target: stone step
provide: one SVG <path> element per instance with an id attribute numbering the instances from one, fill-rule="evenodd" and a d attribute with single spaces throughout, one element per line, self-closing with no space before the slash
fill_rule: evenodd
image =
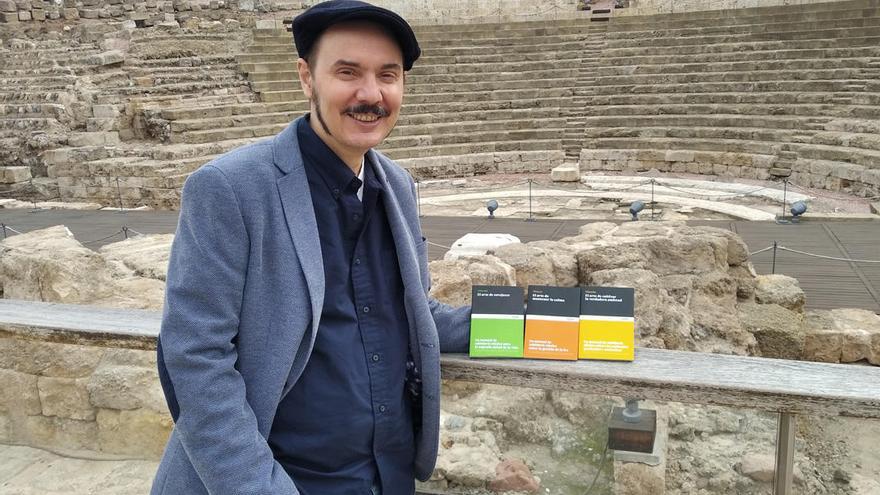
<path id="1" fill-rule="evenodd" d="M 608 28 L 608 32 L 644 29 L 646 25 L 655 26 L 659 29 L 667 27 L 707 26 L 746 23 L 777 22 L 792 18 L 813 18 L 818 20 L 843 16 L 850 17 L 856 12 L 872 13 L 878 6 L 845 2 L 825 2 L 811 5 L 788 5 L 721 10 L 711 10 L 658 14 L 647 16 L 621 16 L 615 17 Z"/>
<path id="2" fill-rule="evenodd" d="M 288 123 L 302 114 L 308 109 L 308 105 L 303 103 L 302 108 L 285 112 L 232 115 L 232 116 L 182 120 L 175 120 L 170 122 L 170 129 L 172 133 L 181 133 L 205 130 L 220 130 L 235 127 L 253 127 L 278 124 L 283 123 Z"/>
<path id="3" fill-rule="evenodd" d="M 29 90 L 12 92 L 0 91 L 0 103 L 10 104 L 17 103 L 25 104 L 26 103 L 54 103 L 65 104 L 75 101 L 75 97 L 73 93 L 68 91 L 30 91 Z"/>
<path id="4" fill-rule="evenodd" d="M 659 106 L 666 105 L 731 104 L 754 105 L 781 105 L 814 104 L 830 106 L 835 103 L 836 99 L 845 97 L 850 99 L 852 105 L 880 105 L 880 93 L 863 93 L 859 94 L 839 92 L 792 92 L 770 91 L 759 92 L 749 91 L 740 92 L 708 93 L 666 93 L 658 92 L 651 94 L 641 94 L 619 93 L 604 95 L 594 95 L 586 98 L 586 103 L 591 106 L 618 105 L 646 105 Z"/>
<path id="5" fill-rule="evenodd" d="M 845 106 L 829 104 L 814 104 L 786 103 L 774 102 L 772 97 L 767 97 L 765 103 L 742 104 L 736 103 L 696 103 L 692 104 L 670 103 L 664 103 L 665 98 L 657 97 L 657 104 L 607 105 L 593 104 L 585 106 L 583 113 L 587 115 L 629 117 L 637 119 L 645 115 L 699 115 L 710 116 L 723 114 L 752 115 L 762 116 L 769 115 L 781 116 L 786 115 L 798 119 L 813 116 L 831 116 L 852 117 L 868 119 L 880 119 L 880 106 L 873 105 L 867 106 Z"/>
<path id="6" fill-rule="evenodd" d="M 646 150 L 689 150 L 719 152 L 744 153 L 767 155 L 774 155 L 780 150 L 781 144 L 763 141 L 750 141 L 738 139 L 705 139 L 662 137 L 640 137 L 636 139 L 629 137 L 606 137 L 602 138 L 589 138 L 584 140 L 584 149 L 615 150 L 637 149 Z"/>
<path id="7" fill-rule="evenodd" d="M 825 40 L 853 38 L 875 37 L 880 36 L 880 26 L 844 28 L 824 29 L 744 34 L 736 35 L 711 35 L 680 38 L 666 37 L 641 40 L 619 39 L 606 39 L 606 47 L 609 49 L 639 46 L 663 47 L 698 46 L 731 43 L 766 42 L 777 42 L 811 40 Z"/>
<path id="8" fill-rule="evenodd" d="M 36 131 L 61 130 L 61 124 L 57 119 L 49 117 L 21 117 L 17 116 L 13 117 L 5 116 L 0 118 L 0 130 L 5 131 L 33 132 Z"/>
<path id="9" fill-rule="evenodd" d="M 193 81 L 181 83 L 155 84 L 148 86 L 140 86 L 109 88 L 104 89 L 106 93 L 124 96 L 150 95 L 185 94 L 203 95 L 206 91 L 215 90 L 232 90 L 237 88 L 240 91 L 249 91 L 249 85 L 247 81 L 243 79 L 225 81 Z"/>
<path id="10" fill-rule="evenodd" d="M 795 116 L 738 115 L 734 114 L 676 115 L 662 114 L 658 115 L 631 114 L 615 116 L 602 115 L 580 119 L 587 128 L 630 128 L 636 130 L 645 127 L 652 127 L 656 128 L 667 126 L 671 128 L 684 127 L 754 128 L 773 130 L 802 130 L 807 126 L 803 117 Z"/>
<path id="11" fill-rule="evenodd" d="M 188 75 L 193 78 L 206 76 L 211 77 L 217 74 L 221 74 L 226 77 L 238 74 L 238 65 L 233 61 L 219 64 L 214 64 L 192 67 L 164 66 L 160 67 L 127 67 L 128 73 L 133 77 L 151 76 L 152 77 L 179 77 L 183 75 Z"/>
<path id="12" fill-rule="evenodd" d="M 417 35 L 439 32 L 440 33 L 462 33 L 462 34 L 487 30 L 500 30 L 521 29 L 533 27 L 536 28 L 551 28 L 555 26 L 563 27 L 574 26 L 581 26 L 592 29 L 604 29 L 604 26 L 596 26 L 590 23 L 589 19 L 573 17 L 568 18 L 548 20 L 543 19 L 510 21 L 502 22 L 473 23 L 445 24 L 422 24 L 412 27 Z"/>
<path id="13" fill-rule="evenodd" d="M 439 92 L 446 92 L 453 94 L 472 92 L 486 92 L 508 90 L 545 88 L 554 92 L 562 88 L 572 87 L 576 84 L 571 76 L 552 79 L 525 79 L 505 80 L 509 78 L 518 78 L 523 76 L 517 73 L 509 73 L 501 77 L 489 77 L 489 82 L 486 82 L 486 78 L 461 78 L 465 80 L 477 79 L 481 82 L 465 82 L 453 83 L 441 82 L 410 84 L 405 85 L 406 100 L 425 94 L 435 94 Z M 251 85 L 254 90 L 262 93 L 269 92 L 300 92 L 300 81 L 272 81 L 270 82 L 256 82 Z"/>
<path id="14" fill-rule="evenodd" d="M 391 135 L 391 138 L 407 136 L 432 136 L 436 137 L 457 134 L 462 134 L 503 131 L 512 133 L 541 131 L 550 130 L 561 135 L 567 125 L 565 118 L 545 118 L 539 123 L 527 120 L 513 120 L 508 117 L 501 120 L 490 120 L 468 121 L 457 119 L 447 119 L 443 121 L 427 124 L 416 124 L 400 120 Z"/>
<path id="15" fill-rule="evenodd" d="M 845 119 L 834 119 L 825 124 L 825 129 L 831 132 L 865 134 L 871 134 L 880 136 L 880 119 L 872 120 L 868 121 L 859 119 Z"/>
<path id="16" fill-rule="evenodd" d="M 843 36 L 838 38 L 820 39 L 809 39 L 792 41 L 778 40 L 751 40 L 732 42 L 722 42 L 688 45 L 670 46 L 654 44 L 646 44 L 642 46 L 622 46 L 618 47 L 606 46 L 602 55 L 609 58 L 647 56 L 688 55 L 737 53 L 799 49 L 832 49 L 858 47 L 876 47 L 880 41 L 880 36 Z"/>
<path id="17" fill-rule="evenodd" d="M 298 72 L 295 70 L 280 70 L 276 71 L 252 72 L 247 74 L 248 80 L 254 83 L 261 82 L 284 81 L 298 81 Z"/>
<path id="18" fill-rule="evenodd" d="M 861 70 L 869 67 L 870 58 L 859 57 L 857 58 L 818 58 L 751 61 L 734 62 L 726 61 L 655 64 L 637 64 L 622 65 L 616 64 L 600 68 L 601 76 L 630 76 L 672 74 L 683 74 L 744 72 L 826 70 L 856 69 Z"/>
<path id="19" fill-rule="evenodd" d="M 791 136 L 798 133 L 796 131 L 761 128 L 681 126 L 677 127 L 667 126 L 654 127 L 646 126 L 632 127 L 587 128 L 584 133 L 587 140 L 593 139 L 610 138 L 618 139 L 627 138 L 633 141 L 656 138 L 660 139 L 665 138 L 702 140 L 722 140 L 752 142 L 767 142 L 776 144 L 791 141 Z"/>
<path id="20" fill-rule="evenodd" d="M 809 143 L 811 144 L 790 144 L 792 150 L 797 152 L 799 157 L 807 159 L 824 160 L 846 163 L 853 163 L 871 169 L 880 169 L 880 151 L 876 150 L 850 146 L 841 146 L 817 144 Z"/>
<path id="21" fill-rule="evenodd" d="M 291 102 L 284 103 L 255 103 L 225 104 L 206 106 L 190 106 L 162 109 L 160 113 L 161 118 L 171 121 L 203 119 L 211 119 L 242 115 L 265 114 L 296 111 L 303 111 L 309 107 L 301 103 Z"/>
<path id="22" fill-rule="evenodd" d="M 537 140 L 517 141 L 491 142 L 472 143 L 393 149 L 386 149 L 380 146 L 380 150 L 394 160 L 401 159 L 446 156 L 454 156 L 483 153 L 521 151 L 561 150 L 561 141 L 557 139 Z"/>
<path id="23" fill-rule="evenodd" d="M 381 150 L 389 150 L 417 148 L 436 146 L 445 146 L 463 144 L 477 144 L 487 142 L 502 143 L 507 142 L 560 140 L 564 129 L 543 128 L 541 129 L 497 130 L 434 134 L 419 134 L 396 136 L 390 136 L 381 143 Z"/>
<path id="24" fill-rule="evenodd" d="M 630 85 L 635 86 L 681 84 L 724 82 L 728 83 L 745 82 L 784 81 L 845 80 L 858 80 L 864 75 L 859 68 L 819 69 L 805 70 L 758 70 L 752 71 L 677 73 L 620 75 L 607 76 L 601 73 L 596 76 L 596 84 L 602 86 L 611 86 Z"/>
<path id="25" fill-rule="evenodd" d="M 653 24 L 649 24 L 642 30 L 615 31 L 611 29 L 607 34 L 608 40 L 625 39 L 631 40 L 642 39 L 651 39 L 667 37 L 682 37 L 772 33 L 843 28 L 852 28 L 876 26 L 880 18 L 876 12 L 870 16 L 863 16 L 860 10 L 856 16 L 853 12 L 843 12 L 841 16 L 824 19 L 814 19 L 797 16 L 791 16 L 787 18 L 767 19 L 743 19 L 735 24 L 692 25 L 671 27 Z"/>
<path id="26" fill-rule="evenodd" d="M 149 68 L 172 67 L 195 67 L 219 65 L 235 63 L 235 57 L 232 55 L 182 55 L 181 57 L 167 58 L 151 58 L 145 59 L 131 56 L 126 58 L 125 67 Z"/>
<path id="27" fill-rule="evenodd" d="M 38 103 L 32 104 L 27 103 L 23 104 L 0 104 L 0 117 L 16 118 L 39 117 L 49 117 L 61 121 L 65 121 L 70 119 L 70 115 L 67 113 L 67 109 L 64 105 L 47 103 Z"/>
<path id="28" fill-rule="evenodd" d="M 608 56 L 607 52 L 603 54 L 601 61 L 603 68 L 623 66 L 663 66 L 673 64 L 725 63 L 773 61 L 840 59 L 865 59 L 869 67 L 872 61 L 880 56 L 880 47 L 874 46 L 845 48 L 825 48 L 770 50 L 757 50 L 738 52 L 706 53 L 700 54 L 629 56 L 620 57 Z"/>
<path id="29" fill-rule="evenodd" d="M 200 130 L 180 133 L 172 133 L 170 136 L 170 143 L 185 143 L 192 144 L 205 143 L 230 140 L 237 140 L 270 136 L 281 132 L 287 125 L 287 123 L 277 123 L 262 125 Z"/>
<path id="30" fill-rule="evenodd" d="M 836 80 L 778 81 L 738 82 L 694 82 L 683 84 L 659 84 L 639 86 L 635 85 L 597 85 L 595 89 L 597 95 L 612 95 L 627 92 L 642 94 L 665 93 L 712 93 L 735 92 L 818 92 L 822 91 L 833 92 L 842 92 L 846 85 L 858 83 L 861 81 L 840 79 Z"/>

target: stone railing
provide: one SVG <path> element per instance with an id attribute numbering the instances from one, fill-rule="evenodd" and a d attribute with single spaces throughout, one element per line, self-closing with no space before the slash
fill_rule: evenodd
<path id="1" fill-rule="evenodd" d="M 0 379 L 5 383 L 0 393 L 0 442 L 57 449 L 82 449 L 147 458 L 159 456 L 171 426 L 156 378 L 154 350 L 160 319 L 158 312 L 138 311 L 8 300 L 0 300 Z M 717 405 L 780 413 L 774 494 L 792 494 L 795 418 L 797 414 L 880 419 L 880 372 L 879 368 L 639 348 L 634 362 L 501 360 L 473 360 L 463 355 L 446 355 L 441 359 L 443 378 L 447 379 L 663 401 Z"/>

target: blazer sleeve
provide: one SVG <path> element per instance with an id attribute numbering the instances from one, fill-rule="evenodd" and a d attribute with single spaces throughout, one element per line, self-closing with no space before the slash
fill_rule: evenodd
<path id="1" fill-rule="evenodd" d="M 166 287 L 166 299 L 160 333 L 163 365 L 179 411 L 175 427 L 187 456 L 210 494 L 216 495 L 299 494 L 292 480 L 274 458 L 266 440 L 260 433 L 255 415 L 246 399 L 245 382 L 235 366 L 237 359 L 236 341 L 249 253 L 248 234 L 238 200 L 227 178 L 219 168 L 208 165 L 191 175 L 183 189 L 179 223 L 170 258 Z"/>

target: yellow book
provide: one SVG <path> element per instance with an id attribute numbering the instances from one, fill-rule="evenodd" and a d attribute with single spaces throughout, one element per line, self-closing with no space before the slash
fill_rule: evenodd
<path id="1" fill-rule="evenodd" d="M 635 330 L 634 307 L 634 289 L 630 288 L 588 286 L 582 290 L 579 331 L 578 359 L 634 361 Z"/>

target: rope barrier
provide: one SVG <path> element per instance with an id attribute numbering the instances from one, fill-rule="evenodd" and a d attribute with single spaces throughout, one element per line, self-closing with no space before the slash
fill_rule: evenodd
<path id="1" fill-rule="evenodd" d="M 880 263 L 880 260 L 867 260 L 837 257 L 817 254 L 798 250 L 779 245 L 774 246 L 769 246 L 754 252 L 748 253 L 750 257 L 775 249 L 781 250 L 816 258 L 855 263 Z"/>
<path id="2" fill-rule="evenodd" d="M 104 241 L 124 233 L 124 232 L 121 228 L 120 230 L 106 237 L 90 241 L 82 242 L 80 243 L 84 245 L 92 244 Z"/>
<path id="3" fill-rule="evenodd" d="M 447 246 L 435 243 L 430 241 L 426 241 L 427 244 L 437 247 L 443 248 L 447 250 L 451 250 L 452 248 L 449 246 Z"/>
<path id="4" fill-rule="evenodd" d="M 749 255 L 750 257 L 770 250 L 773 249 L 774 246 L 769 246 L 767 247 L 754 252 L 749 253 Z"/>
<path id="5" fill-rule="evenodd" d="M 842 258 L 817 254 L 791 249 L 783 246 L 779 246 L 778 249 L 785 251 L 817 258 L 857 263 L 880 263 L 880 260 L 862 260 L 858 259 Z"/>

